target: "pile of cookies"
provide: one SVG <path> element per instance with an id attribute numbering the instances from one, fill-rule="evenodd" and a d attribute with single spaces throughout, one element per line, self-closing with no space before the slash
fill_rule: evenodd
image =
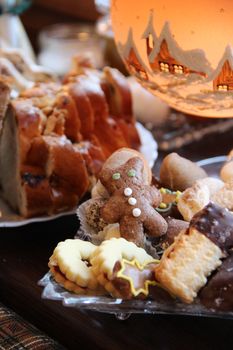
<path id="1" fill-rule="evenodd" d="M 143 249 L 128 241 L 123 238 L 113 238 L 102 242 L 101 246 L 96 246 L 89 242 L 76 239 L 72 240 L 70 239 L 59 243 L 49 261 L 50 270 L 53 275 L 55 280 L 62 285 L 68 290 L 78 294 L 91 295 L 102 295 L 109 293 L 114 297 L 130 299 L 139 295 L 143 296 L 147 296 L 149 292 L 149 285 L 156 285 L 154 271 L 158 261 L 154 259 Z"/>
<path id="2" fill-rule="evenodd" d="M 56 281 L 72 292 L 80 294 L 96 295 L 109 293 L 113 297 L 128 299 L 136 297 L 153 297 L 153 289 L 160 288 L 170 296 L 175 297 L 186 303 L 192 303 L 196 298 L 206 306 L 217 309 L 233 311 L 233 302 L 231 297 L 233 290 L 233 216 L 233 188 L 232 153 L 221 171 L 221 180 L 208 177 L 204 170 L 192 162 L 173 153 L 165 157 L 161 165 L 159 179 L 152 178 L 151 170 L 142 155 L 134 150 L 123 148 L 112 154 L 104 164 L 97 183 L 92 192 L 92 198 L 80 206 L 78 213 L 81 223 L 81 230 L 92 243 L 76 239 L 59 243 L 49 261 L 50 270 Z"/>

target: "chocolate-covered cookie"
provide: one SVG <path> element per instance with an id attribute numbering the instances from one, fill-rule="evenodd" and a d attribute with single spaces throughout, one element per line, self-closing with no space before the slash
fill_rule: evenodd
<path id="1" fill-rule="evenodd" d="M 219 310 L 226 311 L 233 311 L 233 251 L 226 259 L 225 259 L 223 263 L 218 269 L 214 275 L 210 278 L 206 286 L 202 290 L 199 295 L 201 303 L 203 303 L 206 307 Z"/>
<path id="2" fill-rule="evenodd" d="M 211 202 L 193 217 L 188 228 L 180 232 L 172 244 L 165 251 L 156 269 L 155 274 L 156 278 L 163 287 L 186 303 L 192 303 L 198 292 L 207 283 L 207 279 L 222 263 L 233 243 L 233 215 L 228 211 Z"/>
<path id="3" fill-rule="evenodd" d="M 206 236 L 224 252 L 228 252 L 233 246 L 233 214 L 226 209 L 221 207 L 214 203 L 210 202 L 207 206 L 196 214 L 193 218 L 190 223 L 190 227 L 195 229 Z"/>

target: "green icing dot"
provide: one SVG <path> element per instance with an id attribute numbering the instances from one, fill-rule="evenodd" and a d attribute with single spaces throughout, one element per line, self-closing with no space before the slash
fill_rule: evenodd
<path id="1" fill-rule="evenodd" d="M 112 176 L 113 179 L 116 180 L 120 179 L 121 176 L 120 173 L 114 173 Z"/>
<path id="2" fill-rule="evenodd" d="M 128 172 L 128 176 L 131 177 L 135 177 L 136 175 L 136 171 L 134 169 L 130 169 Z"/>

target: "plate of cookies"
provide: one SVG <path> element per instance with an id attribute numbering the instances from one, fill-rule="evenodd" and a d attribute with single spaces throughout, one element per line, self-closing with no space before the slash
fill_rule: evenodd
<path id="1" fill-rule="evenodd" d="M 194 163 L 174 153 L 167 155 L 161 163 L 159 178 L 153 178 L 150 167 L 142 154 L 132 149 L 120 149 L 112 154 L 105 162 L 99 175 L 99 179 L 92 191 L 91 199 L 81 204 L 76 212 L 81 222 L 76 237 L 58 243 L 48 261 L 49 271 L 38 283 L 43 287 L 42 298 L 62 301 L 63 305 L 117 314 L 122 316 L 137 313 L 176 314 L 199 316 L 233 318 L 233 192 L 233 166 L 232 153 L 227 157 L 217 157 Z"/>
<path id="2" fill-rule="evenodd" d="M 15 76 L 9 71 L 13 85 L 1 80 L 0 116 L 0 227 L 20 226 L 33 222 L 52 220 L 60 216 L 74 214 L 78 205 L 90 191 L 95 183 L 101 168 L 106 159 L 117 149 L 124 147 L 142 151 L 152 167 L 157 155 L 157 144 L 151 133 L 134 119 L 132 95 L 128 81 L 117 69 L 107 67 L 101 71 L 92 68 L 89 62 L 75 60 L 71 71 L 67 73 L 62 82 L 40 74 L 35 81 L 21 89 L 15 82 Z M 18 97 L 12 98 L 11 91 L 18 86 L 19 91 Z"/>

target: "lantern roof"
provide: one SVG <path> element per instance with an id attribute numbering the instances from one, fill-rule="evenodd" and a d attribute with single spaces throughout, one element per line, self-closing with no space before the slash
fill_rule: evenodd
<path id="1" fill-rule="evenodd" d="M 224 53 L 217 67 L 211 75 L 210 75 L 208 80 L 213 80 L 220 75 L 221 72 L 225 63 L 228 61 L 229 64 L 232 71 L 233 71 L 233 49 L 231 45 L 227 45 L 225 49 Z"/>
<path id="2" fill-rule="evenodd" d="M 154 43 L 154 47 L 149 56 L 149 62 L 153 62 L 158 54 L 159 54 L 162 42 L 165 40 L 167 44 L 169 52 L 170 52 L 171 56 L 185 66 L 195 71 L 200 72 L 206 73 L 208 75 L 212 73 L 212 69 L 207 59 L 203 50 L 199 49 L 187 50 L 183 50 L 179 45 L 174 38 L 174 36 L 171 31 L 169 22 L 166 21 L 162 29 L 157 41 Z"/>

